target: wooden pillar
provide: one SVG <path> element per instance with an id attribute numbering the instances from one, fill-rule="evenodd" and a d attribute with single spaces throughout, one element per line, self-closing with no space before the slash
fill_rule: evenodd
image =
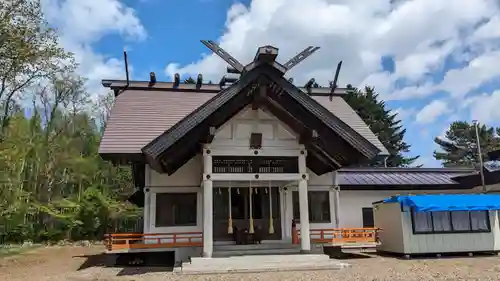
<path id="1" fill-rule="evenodd" d="M 211 179 L 212 169 L 212 157 L 209 149 L 204 149 L 203 154 L 204 171 L 203 186 L 203 257 L 212 257 L 213 247 L 213 183 Z"/>
<path id="2" fill-rule="evenodd" d="M 300 228 L 301 248 L 301 252 L 305 253 L 309 253 L 311 251 L 310 232 L 309 218 L 308 201 L 308 183 L 307 179 L 306 156 L 306 152 L 304 148 L 299 156 L 299 162 L 298 160 L 299 168 L 299 172 L 302 176 L 302 178 L 298 183 L 299 200 L 300 218 Z"/>
<path id="3" fill-rule="evenodd" d="M 340 216 L 339 212 L 340 206 L 340 188 L 338 184 L 338 173 L 339 172 L 335 171 L 333 173 L 334 176 L 333 180 L 334 184 L 333 189 L 334 187 L 334 204 L 335 224 L 335 228 L 340 228 Z"/>

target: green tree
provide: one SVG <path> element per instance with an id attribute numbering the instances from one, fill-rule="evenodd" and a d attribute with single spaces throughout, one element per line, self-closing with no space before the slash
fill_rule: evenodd
<path id="1" fill-rule="evenodd" d="M 84 86 L 85 80 L 74 72 L 76 65 L 71 54 L 60 47 L 56 31 L 48 27 L 40 7 L 40 0 L 0 0 L 0 176 L 0 242 L 20 242 L 25 240 L 42 241 L 64 239 L 99 239 L 107 231 L 134 231 L 140 224 L 140 209 L 125 202 L 125 198 L 134 192 L 130 166 L 114 166 L 102 160 L 98 153 L 99 142 L 114 98 L 112 94 L 96 99 L 91 99 Z"/>
<path id="2" fill-rule="evenodd" d="M 51 78 L 54 74 L 59 73 L 66 68 L 72 68 L 76 65 L 72 61 L 72 56 L 59 46 L 57 34 L 54 29 L 50 28 L 42 12 L 40 0 L 25 1 L 21 0 L 0 1 L 0 132 L 3 133 L 8 124 L 9 118 L 19 108 L 15 101 L 22 99 L 21 94 L 32 85 L 39 83 L 47 78 Z"/>
<path id="3" fill-rule="evenodd" d="M 353 108 L 380 140 L 390 153 L 390 156 L 386 159 L 386 163 L 382 160 L 378 160 L 371 163 L 370 166 L 382 166 L 386 165 L 389 167 L 407 167 L 412 165 L 420 156 L 411 157 L 407 157 L 403 154 L 409 152 L 411 146 L 404 141 L 404 136 L 407 130 L 403 128 L 402 122 L 397 117 L 398 113 L 392 113 L 390 109 L 387 109 L 385 102 L 378 99 L 378 95 L 375 91 L 373 87 L 366 87 L 362 90 L 353 87 L 348 84 L 348 93 L 344 96 L 344 100 Z"/>
<path id="4" fill-rule="evenodd" d="M 191 77 L 190 77 L 184 80 L 185 85 L 186 84 L 196 84 L 196 80 Z"/>
<path id="5" fill-rule="evenodd" d="M 445 134 L 445 138 L 435 138 L 435 143 L 439 145 L 441 151 L 434 151 L 434 157 L 436 160 L 440 160 L 445 167 L 477 167 L 479 163 L 478 157 L 477 142 L 475 127 L 475 125 L 464 121 L 456 121 L 451 123 Z M 500 127 L 489 127 L 483 124 L 478 126 L 479 142 L 481 147 L 482 157 L 485 162 L 489 160 L 488 156 L 488 152 L 495 150 L 500 148 Z"/>

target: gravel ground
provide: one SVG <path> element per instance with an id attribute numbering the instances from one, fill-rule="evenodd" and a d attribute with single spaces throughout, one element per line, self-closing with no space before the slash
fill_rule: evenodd
<path id="1" fill-rule="evenodd" d="M 61 281 L 102 281 L 107 280 L 118 281 L 133 280 L 137 281 L 172 280 L 265 280 L 269 281 L 280 280 L 362 280 L 373 281 L 377 280 L 406 281 L 445 280 L 449 281 L 466 280 L 500 280 L 500 257 L 451 258 L 411 260 L 407 261 L 388 257 L 368 256 L 368 258 L 357 258 L 346 260 L 353 267 L 338 271 L 290 272 L 251 274 L 238 274 L 191 276 L 183 276 L 175 275 L 160 268 L 106 268 L 99 265 L 85 268 L 87 257 L 102 252 L 102 248 L 94 246 L 90 247 L 67 246 L 65 247 L 54 247 L 38 249 L 12 257 L 0 258 L 0 280 L 5 281 L 35 280 L 44 281 L 48 280 Z"/>

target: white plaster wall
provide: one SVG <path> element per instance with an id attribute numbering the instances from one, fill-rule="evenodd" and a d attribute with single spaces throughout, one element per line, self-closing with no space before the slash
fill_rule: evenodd
<path id="1" fill-rule="evenodd" d="M 371 208 L 373 203 L 395 195 L 422 194 L 439 194 L 462 193 L 473 192 L 469 190 L 446 190 L 434 191 L 430 190 L 414 191 L 384 191 L 386 190 L 379 191 L 375 190 L 365 191 L 355 191 L 343 190 L 340 186 L 340 200 L 339 215 L 340 227 L 363 227 L 362 218 L 362 208 Z"/>
<path id="2" fill-rule="evenodd" d="M 209 146 L 213 148 L 222 148 L 226 149 L 233 148 L 245 148 L 249 149 L 249 141 L 251 133 L 262 133 L 263 137 L 262 142 L 262 149 L 267 149 L 277 148 L 284 149 L 300 149 L 300 145 L 297 141 L 297 135 L 284 124 L 275 117 L 262 110 L 251 110 L 251 107 L 247 107 L 239 113 L 225 124 L 218 129 L 216 133 L 213 141 Z"/>
<path id="3" fill-rule="evenodd" d="M 319 176 L 315 174 L 315 173 L 308 169 L 307 168 L 307 172 L 309 175 L 308 186 L 313 186 L 327 188 L 333 187 L 334 182 L 333 181 L 333 172 L 327 173 L 324 174 Z"/>
<path id="4" fill-rule="evenodd" d="M 149 181 L 148 180 L 147 186 L 152 187 L 199 187 L 201 183 L 202 173 L 202 157 L 200 153 L 194 157 L 172 175 L 162 174 L 155 171 L 147 166 L 147 173 Z"/>

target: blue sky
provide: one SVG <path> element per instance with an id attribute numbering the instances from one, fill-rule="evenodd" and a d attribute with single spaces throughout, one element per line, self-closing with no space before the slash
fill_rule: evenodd
<path id="1" fill-rule="evenodd" d="M 98 83 L 102 78 L 124 78 L 122 58 L 123 47 L 127 48 L 133 79 L 147 79 L 149 71 L 155 71 L 159 80 L 169 80 L 174 72 L 186 76 L 202 73 L 206 79 L 217 81 L 225 70 L 224 62 L 211 54 L 198 40 L 203 39 L 217 40 L 228 51 L 245 64 L 251 59 L 257 46 L 271 44 L 280 48 L 280 59 L 285 60 L 309 45 L 321 46 L 320 50 L 290 73 L 298 83 L 303 83 L 312 77 L 324 85 L 331 79 L 338 60 L 344 61 L 339 84 L 352 84 L 358 86 L 373 85 L 390 108 L 399 112 L 407 130 L 406 139 L 412 146 L 411 155 L 421 155 L 420 163 L 426 166 L 440 166 L 431 156 L 436 147 L 431 139 L 442 134 L 451 120 L 478 120 L 489 125 L 500 125 L 500 113 L 496 108 L 500 103 L 499 79 L 500 73 L 500 12 L 497 2 L 490 0 L 456 0 L 454 5 L 432 0 L 369 0 L 347 1 L 323 0 L 272 0 L 235 1 L 223 0 L 126 0 L 43 0 L 45 12 L 50 23 L 59 28 L 62 45 L 74 52 L 81 65 L 80 72 L 89 79 L 89 90 L 96 95 L 103 92 Z"/>

